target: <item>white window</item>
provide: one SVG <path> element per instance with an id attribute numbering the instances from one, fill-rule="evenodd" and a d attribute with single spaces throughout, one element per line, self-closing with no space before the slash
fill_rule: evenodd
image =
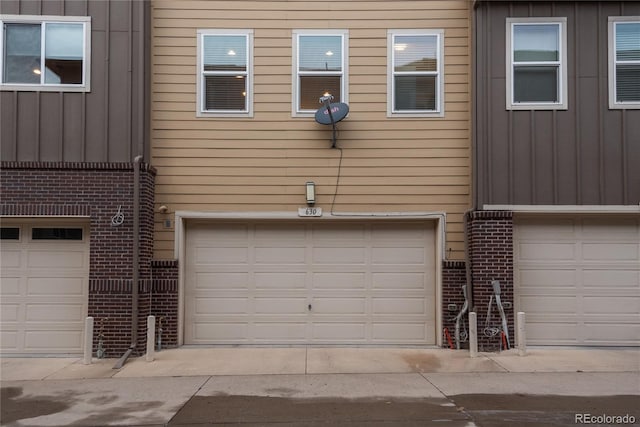
<path id="1" fill-rule="evenodd" d="M 387 116 L 408 117 L 444 116 L 443 46 L 444 42 L 444 30 L 388 30 L 388 87 Z"/>
<path id="2" fill-rule="evenodd" d="M 334 96 L 333 102 L 348 102 L 347 85 L 348 32 L 339 30 L 324 30 L 308 31 L 298 30 L 293 32 L 293 89 L 292 112 L 293 116 L 307 116 L 315 111 L 320 107 L 319 98 L 326 95 Z"/>
<path id="3" fill-rule="evenodd" d="M 609 17 L 609 107 L 617 109 L 625 108 L 632 109 L 640 109 L 640 17 Z"/>
<path id="4" fill-rule="evenodd" d="M 252 101 L 253 97 L 252 55 L 253 45 L 253 30 L 197 30 L 198 65 L 197 92 L 197 117 L 251 117 L 253 113 Z"/>
<path id="5" fill-rule="evenodd" d="M 507 86 L 506 91 L 507 95 L 506 104 L 507 109 L 521 109 L 525 110 L 548 109 L 567 109 L 567 64 L 566 41 L 566 18 L 507 18 L 506 33 L 506 47 L 507 65 L 506 74 Z"/>
<path id="6" fill-rule="evenodd" d="M 48 91 L 90 91 L 90 43 L 91 26 L 90 17 L 56 16 L 0 15 L 2 30 L 0 37 L 0 45 L 2 49 L 0 60 L 0 89 L 5 90 Z"/>

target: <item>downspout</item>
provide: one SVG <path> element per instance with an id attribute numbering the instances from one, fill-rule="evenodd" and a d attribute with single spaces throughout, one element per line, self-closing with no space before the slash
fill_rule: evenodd
<path id="1" fill-rule="evenodd" d="M 130 346 L 112 369 L 120 369 L 137 346 L 138 326 L 138 311 L 139 289 L 139 234 L 140 212 L 140 166 L 143 156 L 139 155 L 134 158 L 133 206 L 132 261 L 132 295 L 131 342 Z"/>

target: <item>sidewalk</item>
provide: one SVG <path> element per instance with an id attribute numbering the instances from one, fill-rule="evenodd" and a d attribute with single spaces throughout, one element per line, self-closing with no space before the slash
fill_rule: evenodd
<path id="1" fill-rule="evenodd" d="M 169 349 L 155 353 L 155 361 L 147 362 L 144 357 L 130 358 L 120 370 L 112 369 L 117 359 L 93 359 L 92 365 L 84 365 L 81 358 L 2 358 L 0 377 L 1 381 L 32 380 L 122 378 L 245 375 L 278 375 L 393 373 L 506 373 L 561 372 L 640 372 L 640 349 L 552 348 L 548 349 L 534 348 L 528 350 L 525 356 L 518 356 L 517 350 L 504 351 L 500 353 L 481 353 L 475 358 L 470 358 L 467 350 L 386 348 L 183 348 Z"/>
<path id="2" fill-rule="evenodd" d="M 367 425 L 372 418 L 388 416 L 381 410 L 397 408 L 389 417 L 405 416 L 398 425 L 439 425 L 440 420 L 448 420 L 451 427 L 477 425 L 470 421 L 491 412 L 470 413 L 458 406 L 467 395 L 467 402 L 478 402 L 478 396 L 496 395 L 501 402 L 512 397 L 540 396 L 542 407 L 566 399 L 595 396 L 602 402 L 608 396 L 620 405 L 620 411 L 635 411 L 640 393 L 640 349 L 530 349 L 525 357 L 518 356 L 516 351 L 484 353 L 471 360 L 468 352 L 439 349 L 357 348 L 182 348 L 160 351 L 153 362 L 146 362 L 144 358 L 131 359 L 119 370 L 112 369 L 117 360 L 95 360 L 92 365 L 83 365 L 81 358 L 2 358 L 2 426 L 12 426 L 163 426 L 167 425 L 200 426 L 213 417 L 233 424 L 260 425 L 269 421 L 279 425 L 320 425 L 341 410 Z M 300 424 L 302 407 L 305 411 L 308 423 Z M 573 413 L 563 409 L 559 414 L 567 420 Z M 281 412 L 274 409 L 278 404 L 290 409 Z M 247 422 L 250 411 L 257 423 Z M 311 413 L 326 407 L 326 413 Z M 433 424 L 424 424 L 425 419 L 435 420 Z"/>

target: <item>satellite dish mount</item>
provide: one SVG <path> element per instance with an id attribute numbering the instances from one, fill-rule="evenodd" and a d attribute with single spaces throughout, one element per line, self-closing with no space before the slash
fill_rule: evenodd
<path id="1" fill-rule="evenodd" d="M 331 95 L 326 95 L 319 98 L 319 102 L 324 105 L 316 111 L 315 116 L 316 123 L 317 122 L 324 125 L 332 124 L 332 148 L 335 148 L 337 140 L 336 135 L 336 123 L 344 119 L 349 111 L 348 105 L 344 103 L 334 103 L 330 102 L 335 98 Z"/>

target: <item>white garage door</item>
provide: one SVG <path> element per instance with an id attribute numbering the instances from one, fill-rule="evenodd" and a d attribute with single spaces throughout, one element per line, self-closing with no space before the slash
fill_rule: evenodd
<path id="1" fill-rule="evenodd" d="M 544 345 L 591 345 L 640 346 L 640 219 L 610 216 L 605 218 L 583 216 L 578 218 L 532 219 L 516 220 L 515 234 L 516 310 L 526 311 L 527 327 L 526 331 L 528 343 Z"/>
<path id="2" fill-rule="evenodd" d="M 8 224 L 3 220 L 1 246 L 1 293 L 2 322 L 0 332 L 1 352 L 5 354 L 77 354 L 82 352 L 84 319 L 87 314 L 89 259 L 89 238 L 86 227 L 81 225 L 70 225 Z"/>
<path id="3" fill-rule="evenodd" d="M 187 225 L 185 312 L 185 344 L 402 344 L 435 345 L 435 269 L 434 226 L 432 222 L 299 222 L 264 221 L 260 222 L 192 222 Z"/>

